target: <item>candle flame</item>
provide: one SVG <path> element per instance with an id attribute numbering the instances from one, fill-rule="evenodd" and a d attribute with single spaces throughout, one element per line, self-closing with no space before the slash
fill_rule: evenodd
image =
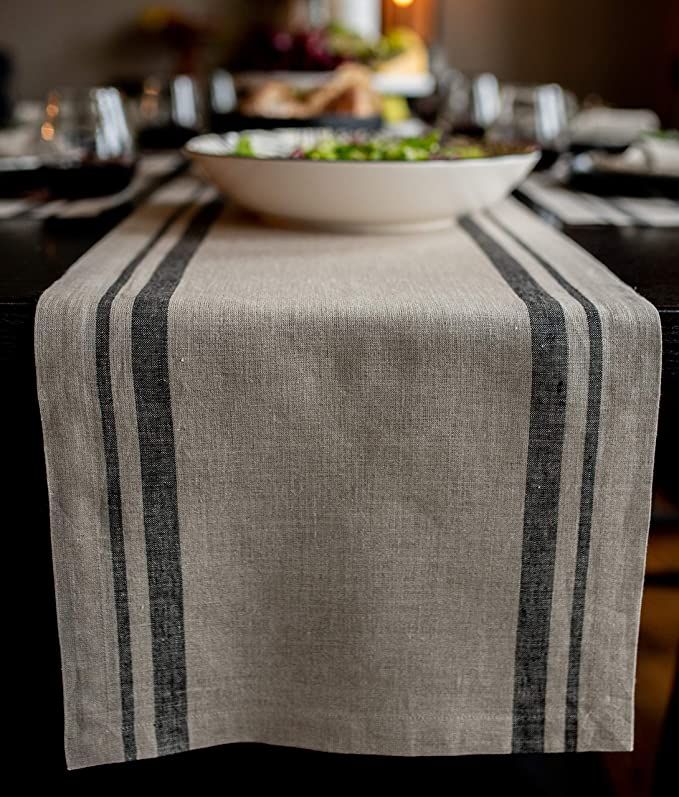
<path id="1" fill-rule="evenodd" d="M 414 1 L 415 0 L 392 0 L 394 4 L 398 7 L 402 8 L 406 8 L 412 5 Z"/>

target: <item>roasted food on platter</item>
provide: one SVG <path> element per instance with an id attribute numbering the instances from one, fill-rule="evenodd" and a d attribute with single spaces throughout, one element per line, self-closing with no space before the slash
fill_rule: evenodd
<path id="1" fill-rule="evenodd" d="M 269 80 L 253 90 L 240 104 L 240 112 L 247 116 L 286 119 L 309 119 L 325 115 L 347 115 L 359 118 L 366 118 L 380 114 L 381 107 L 380 96 L 371 88 L 371 70 L 360 65 L 347 63 L 338 68 L 332 75 L 329 80 L 319 87 L 306 92 L 301 92 L 283 81 Z"/>

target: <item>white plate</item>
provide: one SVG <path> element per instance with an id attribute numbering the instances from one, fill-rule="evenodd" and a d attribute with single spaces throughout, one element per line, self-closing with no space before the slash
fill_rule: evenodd
<path id="1" fill-rule="evenodd" d="M 435 78 L 430 72 L 406 74 L 383 72 L 375 72 L 372 76 L 372 86 L 378 93 L 404 96 L 410 98 L 419 98 L 426 97 L 432 94 L 436 86 Z M 306 91 L 317 88 L 327 82 L 334 75 L 332 71 L 321 72 L 307 71 L 254 71 L 240 73 L 234 76 L 238 88 L 253 89 L 271 80 L 282 81 L 299 90 Z"/>
<path id="2" fill-rule="evenodd" d="M 199 136 L 186 145 L 188 155 L 198 163 L 209 180 L 243 207 L 271 220 L 353 232 L 406 232 L 450 226 L 457 217 L 495 204 L 508 195 L 531 171 L 539 159 L 538 152 L 489 158 L 452 161 L 392 162 L 311 161 L 286 157 L 297 148 L 310 146 L 318 137 L 329 132 L 309 129 L 288 129 L 273 131 L 246 131 L 259 158 L 244 158 L 233 155 L 239 134 Z"/>

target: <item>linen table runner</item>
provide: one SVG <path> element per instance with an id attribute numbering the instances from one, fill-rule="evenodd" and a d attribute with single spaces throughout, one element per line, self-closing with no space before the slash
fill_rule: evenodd
<path id="1" fill-rule="evenodd" d="M 552 214 L 563 223 L 574 226 L 657 227 L 679 227 L 679 201 L 670 198 L 656 197 L 626 197 L 600 196 L 570 189 L 549 173 L 537 173 L 530 176 L 520 187 L 519 191 L 536 205 Z"/>
<path id="2" fill-rule="evenodd" d="M 512 199 L 447 231 L 416 236 L 349 236 L 265 228 L 222 206 L 209 191 L 184 178 L 162 190 L 84 256 L 41 298 L 36 319 L 36 354 L 50 494 L 54 562 L 65 692 L 67 760 L 70 768 L 140 758 L 235 741 L 256 741 L 342 752 L 408 755 L 624 750 L 632 745 L 633 686 L 659 388 L 660 334 L 657 312 L 603 266 Z"/>

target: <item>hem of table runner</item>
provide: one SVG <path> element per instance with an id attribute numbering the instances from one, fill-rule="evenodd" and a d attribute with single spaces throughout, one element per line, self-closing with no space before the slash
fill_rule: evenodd
<path id="1" fill-rule="evenodd" d="M 578 242 L 547 225 L 533 207 L 528 206 L 519 199 L 511 198 L 516 207 L 542 225 L 551 236 L 560 238 L 570 249 L 577 251 L 596 263 L 607 275 L 614 282 L 633 292 L 635 301 L 646 308 L 653 320 L 657 345 L 657 356 L 655 372 L 648 377 L 654 380 L 655 391 L 652 404 L 648 409 L 653 413 L 652 436 L 654 441 L 650 453 L 651 475 L 653 471 L 657 446 L 657 435 L 660 405 L 662 394 L 662 361 L 664 344 L 660 314 L 656 306 L 633 288 Z M 638 526 L 643 538 L 643 565 L 640 586 L 636 593 L 637 597 L 634 618 L 635 627 L 633 632 L 635 643 L 633 651 L 632 684 L 632 694 L 636 694 L 638 675 L 638 664 L 641 611 L 644 593 L 643 573 L 645 573 L 652 514 L 652 498 L 653 480 L 651 476 L 642 495 L 638 498 L 638 502 L 646 507 L 644 522 Z M 587 747 L 578 745 L 577 752 L 631 752 L 634 748 L 634 735 L 632 730 L 628 746 L 612 749 L 595 746 Z M 636 702 L 632 700 L 629 709 L 629 722 L 631 729 L 635 727 Z M 579 290 L 588 293 L 588 285 L 568 277 L 569 281 Z M 523 195 L 532 203 L 552 214 L 557 215 L 525 193 Z M 586 225 L 570 225 L 579 227 L 590 226 L 615 226 L 608 222 L 594 223 Z"/>
<path id="2" fill-rule="evenodd" d="M 136 760 L 149 760 L 171 756 L 198 750 L 234 744 L 256 744 L 324 753 L 344 755 L 376 756 L 395 758 L 419 758 L 508 755 L 525 755 L 530 753 L 512 751 L 510 739 L 505 745 L 489 745 L 487 749 L 479 749 L 478 745 L 463 746 L 446 744 L 414 745 L 380 745 L 341 743 L 323 743 L 299 734 L 251 733 L 234 733 L 225 735 L 207 743 L 190 744 L 188 748 L 168 751 L 162 754 L 154 753 L 139 755 Z M 69 771 L 104 765 L 127 762 L 124 756 L 98 759 L 79 760 L 79 756 L 67 753 L 67 767 Z M 623 742 L 579 747 L 577 752 L 630 752 L 634 750 L 633 740 Z M 542 750 L 545 755 L 562 754 L 563 750 Z M 503 715 L 502 719 L 506 722 L 511 721 L 511 717 Z"/>
<path id="3" fill-rule="evenodd" d="M 634 636 L 635 643 L 632 658 L 632 694 L 636 696 L 638 677 L 638 665 L 641 629 L 641 616 L 644 596 L 646 587 L 644 581 L 647 568 L 648 551 L 653 513 L 653 488 L 654 480 L 651 476 L 646 493 L 643 497 L 646 507 L 643 566 L 641 580 L 641 587 L 638 591 L 634 617 L 636 626 Z M 651 463 L 651 474 L 655 472 L 655 464 L 663 385 L 662 364 L 664 348 L 664 341 L 661 318 L 658 309 L 648 300 L 638 295 L 646 304 L 655 316 L 658 339 L 658 349 L 659 353 L 655 378 L 655 384 L 653 436 L 653 445 L 650 453 Z M 632 700 L 630 711 L 630 720 L 632 729 L 636 727 L 636 700 Z M 634 732 L 631 745 L 627 751 L 631 752 L 634 748 Z"/>

